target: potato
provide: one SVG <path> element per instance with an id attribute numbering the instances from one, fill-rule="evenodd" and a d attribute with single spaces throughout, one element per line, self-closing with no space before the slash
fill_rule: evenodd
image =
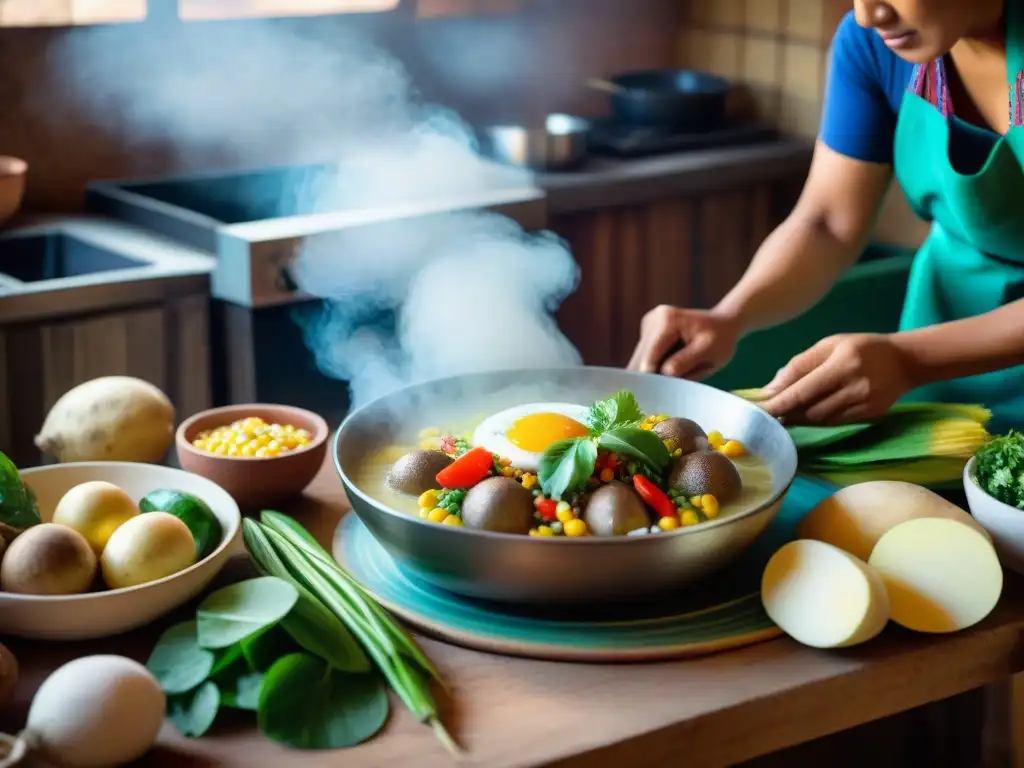
<path id="1" fill-rule="evenodd" d="M 534 524 L 534 506 L 532 494 L 513 479 L 502 477 L 490 477 L 472 487 L 467 493 L 461 508 L 463 521 L 467 528 L 503 533 L 526 534 Z"/>
<path id="2" fill-rule="evenodd" d="M 80 484 L 69 490 L 58 502 L 51 522 L 74 529 L 83 535 L 92 547 L 97 556 L 101 555 L 110 537 L 118 527 L 128 520 L 140 514 L 139 508 L 128 494 L 113 484 L 101 481 L 93 481 Z"/>
<path id="3" fill-rule="evenodd" d="M 623 536 L 634 530 L 650 527 L 651 521 L 646 506 L 637 493 L 630 487 L 620 482 L 613 482 L 602 486 L 591 495 L 584 508 L 583 517 L 591 534 L 595 536 Z"/>
<path id="4" fill-rule="evenodd" d="M 113 376 L 95 379 L 77 386 L 63 395 L 51 409 L 35 442 L 38 448 L 61 462 L 96 461 L 127 461 L 145 463 L 159 463 L 173 442 L 174 428 L 174 408 L 164 393 L 148 382 L 126 376 Z"/>
<path id="5" fill-rule="evenodd" d="M 100 562 L 104 581 L 112 589 L 136 586 L 163 578 L 188 568 L 196 562 L 196 552 L 194 540 L 187 526 L 178 518 L 166 512 L 151 512 L 131 518 L 115 530 L 103 551 Z"/>
<path id="6" fill-rule="evenodd" d="M 96 573 L 96 555 L 86 539 L 79 533 L 71 528 L 51 523 L 46 523 L 29 528 L 11 543 L 0 564 L 0 585 L 5 591 L 23 594 L 46 595 L 63 595 L 84 593 L 90 589 Z"/>
<path id="7" fill-rule="evenodd" d="M 797 533 L 798 538 L 819 540 L 836 546 L 867 562 L 877 542 L 890 530 L 911 519 L 940 518 L 956 520 L 974 529 L 984 537 L 991 539 L 990 535 L 970 514 L 928 489 L 905 482 L 891 481 L 868 481 L 843 488 L 814 507 L 798 524 Z"/>

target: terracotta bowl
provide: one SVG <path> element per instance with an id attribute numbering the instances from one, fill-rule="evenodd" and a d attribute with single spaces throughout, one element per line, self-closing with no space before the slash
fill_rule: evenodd
<path id="1" fill-rule="evenodd" d="M 324 419 L 312 412 L 291 406 L 267 404 L 241 404 L 212 409 L 198 413 L 181 424 L 176 433 L 176 447 L 179 464 L 182 468 L 215 482 L 231 494 L 243 511 L 250 512 L 270 508 L 301 493 L 321 468 L 326 451 L 329 428 Z M 269 423 L 287 424 L 309 431 L 313 437 L 309 446 L 302 450 L 273 457 L 234 457 L 215 454 L 194 447 L 191 442 L 200 432 L 223 426 L 247 417 L 258 417 Z"/>
<path id="2" fill-rule="evenodd" d="M 24 160 L 8 156 L 0 156 L 0 225 L 10 218 L 17 212 L 21 205 L 24 193 L 28 166 Z"/>

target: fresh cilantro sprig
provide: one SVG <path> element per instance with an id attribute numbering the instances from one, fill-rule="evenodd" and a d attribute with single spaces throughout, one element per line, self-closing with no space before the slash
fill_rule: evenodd
<path id="1" fill-rule="evenodd" d="M 634 395 L 626 390 L 621 390 L 605 399 L 595 402 L 590 407 L 587 417 L 587 425 L 593 436 L 598 436 L 607 431 L 617 427 L 637 427 L 644 420 L 644 415 Z"/>
<path id="2" fill-rule="evenodd" d="M 623 389 L 605 399 L 596 402 L 590 407 L 587 417 L 589 436 L 558 441 L 549 447 L 539 459 L 537 476 L 542 490 L 548 497 L 557 498 L 569 491 L 583 490 L 595 469 L 599 448 L 636 459 L 655 474 L 660 474 L 671 458 L 668 451 L 658 435 L 638 427 L 645 417 L 634 395 Z"/>
<path id="3" fill-rule="evenodd" d="M 1024 435 L 1011 430 L 1007 435 L 991 440 L 978 451 L 975 471 L 977 480 L 982 489 L 991 496 L 1008 505 L 1024 510 Z"/>

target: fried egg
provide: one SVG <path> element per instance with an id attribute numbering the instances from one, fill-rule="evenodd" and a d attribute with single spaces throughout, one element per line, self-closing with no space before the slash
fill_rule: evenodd
<path id="1" fill-rule="evenodd" d="M 514 467 L 525 470 L 536 471 L 541 454 L 552 444 L 563 439 L 587 436 L 588 432 L 586 421 L 588 407 L 565 403 L 534 403 L 513 407 L 489 416 L 477 426 L 472 435 L 471 444 L 475 447 L 483 447 L 501 457 L 509 459 Z"/>

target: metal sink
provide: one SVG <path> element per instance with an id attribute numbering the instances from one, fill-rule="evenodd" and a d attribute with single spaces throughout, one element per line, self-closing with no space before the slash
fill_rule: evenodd
<path id="1" fill-rule="evenodd" d="M 34 283 L 90 275 L 98 273 L 150 266 L 148 262 L 131 258 L 109 251 L 89 242 L 61 232 L 48 232 L 0 239 L 0 274 L 23 283 Z"/>

